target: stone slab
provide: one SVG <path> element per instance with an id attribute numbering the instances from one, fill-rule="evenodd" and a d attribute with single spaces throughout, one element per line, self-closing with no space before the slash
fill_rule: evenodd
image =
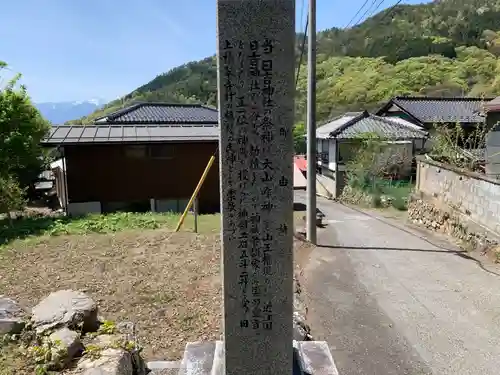
<path id="1" fill-rule="evenodd" d="M 186 345 L 182 361 L 180 366 L 179 375 L 203 375 L 211 373 L 213 365 L 216 346 L 216 342 L 191 342 Z"/>
<path id="2" fill-rule="evenodd" d="M 290 375 L 339 375 L 338 371 L 329 349 L 327 343 L 322 341 L 294 341 L 292 346 L 293 354 L 293 369 Z M 181 375 L 226 375 L 224 361 L 224 343 L 221 341 L 189 344 L 188 343 L 181 366 L 187 365 L 189 368 L 180 368 L 178 374 Z"/>
<path id="3" fill-rule="evenodd" d="M 339 374 L 329 348 L 328 345 L 325 341 L 302 341 L 297 343 L 298 350 L 301 356 L 302 367 L 304 374 L 319 375 L 339 375 Z"/>
<path id="4" fill-rule="evenodd" d="M 181 367 L 181 361 L 151 361 L 147 363 L 147 368 L 150 370 L 149 375 L 178 375 Z"/>
<path id="5" fill-rule="evenodd" d="M 13 300 L 4 296 L 0 295 L 0 335 L 7 334 L 12 334 L 20 332 L 24 326 L 23 318 L 26 312 Z"/>

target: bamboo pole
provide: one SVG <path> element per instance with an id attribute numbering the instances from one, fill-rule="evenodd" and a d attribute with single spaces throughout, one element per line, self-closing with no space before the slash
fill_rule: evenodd
<path id="1" fill-rule="evenodd" d="M 194 191 L 179 221 L 175 230 L 175 232 L 178 232 L 184 221 L 186 216 L 188 213 L 202 186 L 204 181 L 206 178 L 211 167 L 215 160 L 215 155 L 212 155 Z"/>

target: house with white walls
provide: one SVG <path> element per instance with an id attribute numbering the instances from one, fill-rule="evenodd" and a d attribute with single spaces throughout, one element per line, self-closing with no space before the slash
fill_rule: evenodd
<path id="1" fill-rule="evenodd" d="M 368 133 L 377 134 L 392 145 L 391 150 L 397 149 L 401 154 L 409 155 L 410 164 L 415 153 L 423 149 L 429 133 L 421 127 L 403 119 L 376 116 L 366 111 L 362 112 L 350 112 L 329 121 L 316 129 L 318 161 L 320 173 L 331 181 L 331 193 L 334 198 L 339 196 L 345 184 L 346 166 L 348 161 L 352 159 L 355 148 L 354 144 L 359 141 L 359 136 Z"/>

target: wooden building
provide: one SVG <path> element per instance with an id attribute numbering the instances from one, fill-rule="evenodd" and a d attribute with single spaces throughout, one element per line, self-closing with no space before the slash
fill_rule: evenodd
<path id="1" fill-rule="evenodd" d="M 210 158 L 217 150 L 219 137 L 218 110 L 199 105 L 183 105 L 156 103 L 140 103 L 99 119 L 92 126 L 55 126 L 42 145 L 59 149 L 63 166 L 57 175 L 61 205 L 72 215 L 121 211 L 137 211 L 178 212 L 184 209 L 196 186 Z M 218 212 L 220 205 L 218 159 L 217 157 L 199 194 L 198 205 L 200 213 Z"/>

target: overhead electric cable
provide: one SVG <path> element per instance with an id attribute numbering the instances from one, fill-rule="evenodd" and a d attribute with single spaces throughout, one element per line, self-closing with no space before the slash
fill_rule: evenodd
<path id="1" fill-rule="evenodd" d="M 301 67 L 304 53 L 305 49 L 305 46 L 307 35 L 309 20 L 309 16 L 307 16 L 302 42 L 300 48 L 300 52 L 299 63 L 297 69 L 295 84 L 295 91 L 297 88 L 297 86 Z M 302 10 L 304 7 L 304 0 L 302 2 Z"/>
<path id="2" fill-rule="evenodd" d="M 360 7 L 356 13 L 351 19 L 348 23 L 344 28 L 345 29 L 349 28 L 349 27 L 354 20 L 359 14 L 366 5 L 367 4 L 369 0 L 365 0 L 365 1 L 361 7 Z"/>
<path id="3" fill-rule="evenodd" d="M 356 25 L 364 19 L 366 15 L 370 12 L 375 4 L 376 4 L 377 0 L 373 0 L 371 4 L 365 11 L 361 16 L 353 25 Z"/>

